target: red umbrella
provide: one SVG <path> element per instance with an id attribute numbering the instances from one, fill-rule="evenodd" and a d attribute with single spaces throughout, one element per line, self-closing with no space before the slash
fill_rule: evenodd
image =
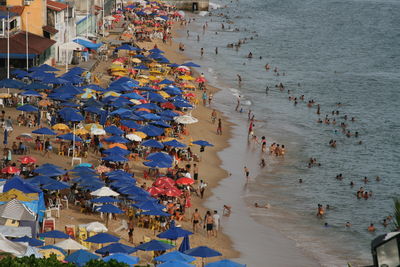
<path id="1" fill-rule="evenodd" d="M 166 190 L 167 189 L 173 188 L 175 186 L 173 185 L 168 183 L 164 183 L 156 186 L 158 187 Z M 154 183 L 153 186 L 155 185 Z"/>
<path id="2" fill-rule="evenodd" d="M 193 98 L 197 96 L 193 93 L 189 93 L 185 94 L 186 97 Z"/>
<path id="3" fill-rule="evenodd" d="M 173 103 L 169 102 L 164 102 L 166 103 L 162 103 L 160 106 L 165 109 L 176 109 L 175 105 Z"/>
<path id="4" fill-rule="evenodd" d="M 152 184 L 155 186 L 159 186 L 164 184 L 168 184 L 173 185 L 175 184 L 175 181 L 172 179 L 168 177 L 160 177 Z"/>
<path id="5" fill-rule="evenodd" d="M 166 189 L 163 194 L 164 195 L 172 197 L 179 197 L 183 192 L 180 190 L 174 187 L 171 188 L 167 189 Z"/>
<path id="6" fill-rule="evenodd" d="M 164 190 L 158 187 L 152 186 L 154 187 L 149 188 L 148 191 L 152 196 L 154 196 L 159 195 L 164 193 Z"/>
<path id="7" fill-rule="evenodd" d="M 198 77 L 195 81 L 198 83 L 202 83 L 206 82 L 206 79 L 203 77 Z"/>
<path id="8" fill-rule="evenodd" d="M 17 140 L 29 142 L 34 140 L 33 139 L 31 135 L 26 133 L 24 133 L 16 137 Z"/>
<path id="9" fill-rule="evenodd" d="M 37 161 L 34 157 L 29 156 L 25 156 L 20 158 L 17 160 L 23 164 L 27 164 L 34 163 Z"/>
<path id="10" fill-rule="evenodd" d="M 179 178 L 176 182 L 178 184 L 186 185 L 190 185 L 194 183 L 195 181 L 193 179 L 186 177 L 181 177 L 183 178 Z"/>
<path id="11" fill-rule="evenodd" d="M 6 167 L 1 170 L 3 172 L 1 173 L 14 174 L 19 172 L 21 171 L 17 168 L 12 166 L 7 166 L 9 167 Z"/>

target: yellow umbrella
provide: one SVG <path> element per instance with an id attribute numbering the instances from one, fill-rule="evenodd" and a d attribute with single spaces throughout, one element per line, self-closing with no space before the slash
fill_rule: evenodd
<path id="1" fill-rule="evenodd" d="M 116 97 L 120 96 L 120 94 L 113 91 L 108 91 L 110 92 L 106 92 L 103 96 L 105 97 L 112 96 Z"/>
<path id="2" fill-rule="evenodd" d="M 11 94 L 7 93 L 0 93 L 0 98 L 10 98 L 11 96 Z"/>
<path id="3" fill-rule="evenodd" d="M 110 67 L 111 71 L 126 71 L 126 69 L 120 66 L 111 65 Z"/>
<path id="4" fill-rule="evenodd" d="M 171 96 L 169 94 L 163 91 L 159 91 L 158 93 L 163 97 L 165 98 L 169 98 Z"/>
<path id="5" fill-rule="evenodd" d="M 65 259 L 65 255 L 59 250 L 54 248 L 51 248 L 47 249 L 39 249 L 39 251 L 43 256 L 45 258 L 49 258 L 52 254 L 56 255 L 57 260 L 62 261 Z"/>
<path id="6" fill-rule="evenodd" d="M 110 147 L 107 148 L 119 147 L 123 149 L 128 149 L 127 146 L 123 145 L 125 144 L 118 143 L 114 143 L 108 146 Z"/>
<path id="7" fill-rule="evenodd" d="M 142 138 L 143 139 L 147 137 L 148 136 L 144 133 L 139 131 L 135 132 L 132 133 Z"/>
<path id="8" fill-rule="evenodd" d="M 150 70 L 150 73 L 153 74 L 163 74 L 158 70 Z"/>
<path id="9" fill-rule="evenodd" d="M 195 89 L 196 87 L 192 84 L 187 84 L 183 87 L 191 89 Z"/>
<path id="10" fill-rule="evenodd" d="M 111 75 L 114 76 L 125 76 L 129 73 L 125 72 L 119 71 L 117 72 L 112 72 Z"/>
<path id="11" fill-rule="evenodd" d="M 116 61 L 112 63 L 111 66 L 115 65 L 118 66 L 118 67 L 123 65 L 123 62 L 117 61 Z"/>
<path id="12" fill-rule="evenodd" d="M 166 138 L 165 138 L 161 141 L 164 142 L 168 142 L 174 140 L 175 140 L 177 139 L 172 137 L 168 137 Z"/>
<path id="13" fill-rule="evenodd" d="M 149 76 L 149 79 L 153 81 L 154 80 L 160 80 L 163 78 L 159 76 Z"/>
<path id="14" fill-rule="evenodd" d="M 84 128 L 81 128 L 75 131 L 76 136 L 77 135 L 84 135 L 89 133 L 89 131 Z"/>
<path id="15" fill-rule="evenodd" d="M 155 62 L 151 63 L 148 65 L 151 67 L 161 67 L 161 65 Z"/>
<path id="16" fill-rule="evenodd" d="M 89 131 L 90 130 L 93 128 L 93 129 L 97 128 L 98 129 L 103 129 L 103 126 L 97 123 L 88 123 L 90 124 L 86 124 L 84 127 L 85 129 Z"/>
<path id="17" fill-rule="evenodd" d="M 130 103 L 131 102 L 137 105 L 142 104 L 139 100 L 134 99 L 130 99 Z"/>
<path id="18" fill-rule="evenodd" d="M 177 77 L 183 80 L 194 80 L 196 79 L 188 75 L 184 75 Z"/>
<path id="19" fill-rule="evenodd" d="M 147 83 L 149 81 L 146 79 L 139 79 L 135 80 L 137 81 L 142 85 Z"/>
<path id="20" fill-rule="evenodd" d="M 130 60 L 134 63 L 141 63 L 141 60 L 137 58 L 133 58 Z"/>
<path id="21" fill-rule="evenodd" d="M 51 102 L 49 100 L 45 99 L 41 100 L 40 100 L 38 104 L 40 106 L 47 106 L 51 105 Z"/>
<path id="22" fill-rule="evenodd" d="M 145 75 L 139 75 L 138 78 L 149 79 L 149 77 Z"/>
<path id="23" fill-rule="evenodd" d="M 66 124 L 58 123 L 59 124 L 54 124 L 56 125 L 52 126 L 52 129 L 56 130 L 60 130 L 64 131 L 66 130 L 70 130 L 70 129 Z"/>

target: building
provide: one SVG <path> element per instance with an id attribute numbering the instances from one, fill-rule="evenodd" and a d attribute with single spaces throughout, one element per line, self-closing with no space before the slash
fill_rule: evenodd
<path id="1" fill-rule="evenodd" d="M 208 11 L 209 9 L 209 0 L 166 0 L 165 2 L 173 5 L 177 7 L 176 8 L 183 10 L 192 11 L 192 12 L 201 11 Z"/>

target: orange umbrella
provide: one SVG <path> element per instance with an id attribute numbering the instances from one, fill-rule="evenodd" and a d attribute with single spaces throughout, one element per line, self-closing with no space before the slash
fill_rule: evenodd
<path id="1" fill-rule="evenodd" d="M 13 174 L 20 172 L 21 171 L 17 168 L 12 166 L 10 166 L 3 168 L 1 171 L 2 173 Z"/>
<path id="2" fill-rule="evenodd" d="M 123 145 L 125 144 L 118 143 L 114 143 L 114 144 L 109 145 L 109 148 L 118 147 L 125 149 L 128 149 L 127 146 Z"/>
<path id="3" fill-rule="evenodd" d="M 51 105 L 51 102 L 49 100 L 45 99 L 41 100 L 40 100 L 38 104 L 40 105 L 38 106 L 47 106 Z"/>
<path id="4" fill-rule="evenodd" d="M 145 111 L 151 113 L 151 110 L 150 110 L 146 108 L 140 108 L 136 110 L 139 111 Z"/>
<path id="5" fill-rule="evenodd" d="M 23 164 L 27 164 L 34 163 L 37 161 L 34 157 L 29 156 L 25 156 L 20 158 L 17 160 Z"/>

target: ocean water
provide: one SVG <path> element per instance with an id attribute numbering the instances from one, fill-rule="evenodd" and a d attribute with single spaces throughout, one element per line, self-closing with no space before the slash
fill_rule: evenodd
<path id="1" fill-rule="evenodd" d="M 257 173 L 247 187 L 241 190 L 241 199 L 249 208 L 255 202 L 271 204 L 273 208 L 267 211 L 250 209 L 250 217 L 262 226 L 272 227 L 294 241 L 300 248 L 326 266 L 340 265 L 348 261 L 358 264 L 371 263 L 370 242 L 375 236 L 390 230 L 381 225 L 381 220 L 393 212 L 392 198 L 399 195 L 400 159 L 400 107 L 397 103 L 400 97 L 400 2 L 387 0 L 304 0 L 252 0 L 228 1 L 214 1 L 213 7 L 219 7 L 208 14 L 192 15 L 196 20 L 189 25 L 189 38 L 184 31 L 178 40 L 186 44 L 186 48 L 193 61 L 203 66 L 201 70 L 212 84 L 224 89 L 216 100 L 242 128 L 247 129 L 247 112 L 250 108 L 256 116 L 256 136 L 266 135 L 269 144 L 275 142 L 285 145 L 287 153 L 284 159 L 267 156 L 267 167 L 262 169 L 253 164 L 252 174 Z M 306 104 L 311 98 L 321 105 L 321 118 L 328 117 L 337 121 L 336 125 L 319 124 L 315 106 L 309 109 Z M 339 127 L 344 115 L 355 118 L 355 122 L 346 121 L 351 132 L 359 131 L 359 137 L 346 137 Z M 317 203 L 332 206 L 323 219 L 315 218 Z M 355 194 L 360 186 L 374 193 L 369 200 L 357 199 Z M 233 112 L 238 94 L 242 97 L 243 114 Z M 320 167 L 307 168 L 307 160 L 312 156 L 322 163 Z M 226 47 L 228 43 L 235 43 L 245 38 L 246 42 L 238 49 Z M 305 101 L 298 101 L 297 105 L 288 100 L 289 96 L 299 97 L 305 95 Z M 371 222 L 378 228 L 373 235 L 366 230 Z M 330 139 L 337 140 L 337 148 L 333 149 L 327 145 Z M 282 92 L 274 86 L 281 82 L 286 86 Z M 241 75 L 243 81 L 240 87 L 236 77 L 237 73 Z M 260 154 L 250 152 L 255 157 L 252 161 L 259 161 Z M 339 182 L 335 178 L 340 172 L 345 178 Z M 331 116 L 333 110 L 340 110 L 339 116 Z M 348 230 L 344 226 L 348 220 L 353 224 Z M 263 69 L 266 63 L 271 65 L 271 71 Z M 363 184 L 363 176 L 369 177 L 369 183 Z M 201 46 L 205 52 L 204 57 L 199 56 Z M 245 58 L 250 51 L 253 55 L 252 59 Z M 277 66 L 279 77 L 272 71 Z M 203 33 L 202 27 L 207 21 L 208 25 Z M 380 182 L 375 181 L 376 176 L 382 177 Z M 355 183 L 354 187 L 349 186 L 350 181 Z M 303 184 L 298 183 L 299 178 L 303 179 Z M 270 89 L 266 95 L 266 85 Z M 329 228 L 323 226 L 327 221 Z"/>

